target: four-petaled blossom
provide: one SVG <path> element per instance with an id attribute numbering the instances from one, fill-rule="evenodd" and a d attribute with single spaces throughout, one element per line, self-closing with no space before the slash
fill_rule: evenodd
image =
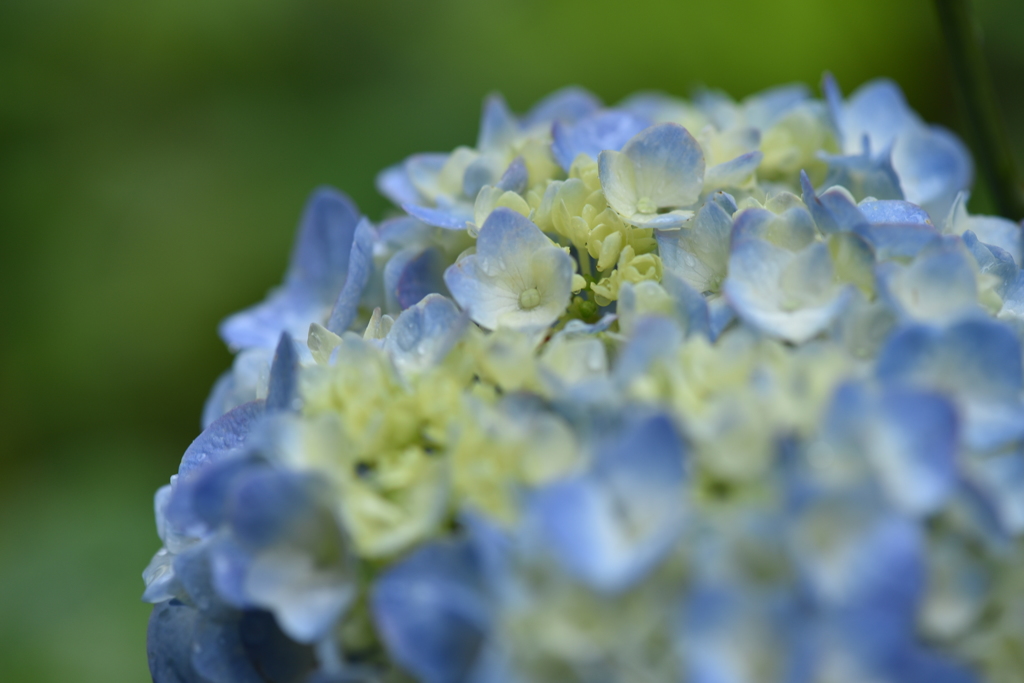
<path id="1" fill-rule="evenodd" d="M 543 234 L 537 226 L 516 211 L 498 207 L 481 227 L 475 253 L 463 257 L 445 271 L 445 282 L 455 299 L 476 323 L 487 329 L 495 329 L 501 326 L 517 328 L 543 327 L 552 324 L 562 315 L 569 303 L 574 269 L 573 259 Z"/>
<path id="2" fill-rule="evenodd" d="M 642 228 L 671 228 L 680 226 L 692 213 L 677 211 L 659 215 L 659 209 L 689 206 L 697 200 L 703 187 L 705 166 L 704 155 L 698 143 L 688 131 L 678 124 L 664 123 L 649 128 L 633 137 L 619 152 L 609 150 L 601 152 L 598 159 L 601 185 L 609 205 L 628 222 Z"/>

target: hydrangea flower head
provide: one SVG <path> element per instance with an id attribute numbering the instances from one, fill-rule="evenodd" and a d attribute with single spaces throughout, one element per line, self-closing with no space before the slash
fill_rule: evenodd
<path id="1" fill-rule="evenodd" d="M 285 282 L 257 306 L 227 318 L 220 331 L 237 359 L 215 385 L 203 411 L 203 428 L 154 502 L 161 547 L 144 573 L 144 599 L 154 604 L 148 635 L 150 665 L 155 683 L 318 683 L 416 680 L 431 683 L 686 681 L 701 683 L 1005 683 L 1018 680 L 1024 641 L 1024 286 L 1020 225 L 965 210 L 973 164 L 954 134 L 923 122 L 889 80 L 868 83 L 847 99 L 827 76 L 820 101 L 804 86 L 782 86 L 738 101 L 709 90 L 687 100 L 645 92 L 610 108 L 579 87 L 559 91 L 519 116 L 498 95 L 486 99 L 477 142 L 448 153 L 415 154 L 378 175 L 378 187 L 399 209 L 376 225 L 336 190 L 318 190 L 307 205 Z"/>

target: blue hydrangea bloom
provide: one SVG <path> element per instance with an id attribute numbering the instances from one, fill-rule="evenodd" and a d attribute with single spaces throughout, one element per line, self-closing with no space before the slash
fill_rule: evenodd
<path id="1" fill-rule="evenodd" d="M 1020 678 L 1013 652 L 1024 651 L 1024 600 L 1019 576 L 1024 557 L 1024 289 L 1020 225 L 966 211 L 973 163 L 956 136 L 919 119 L 894 83 L 875 80 L 845 98 L 829 76 L 821 100 L 801 85 L 782 86 L 738 100 L 705 90 L 688 99 L 643 92 L 609 108 L 580 87 L 561 90 L 519 116 L 497 94 L 486 98 L 477 140 L 447 153 L 415 154 L 377 176 L 378 189 L 401 209 L 376 225 L 335 190 L 319 190 L 308 203 L 284 283 L 262 303 L 226 319 L 220 332 L 237 357 L 205 402 L 200 432 L 153 503 L 160 548 L 144 572 L 144 599 L 154 605 L 146 640 L 155 683 L 326 683 L 412 680 L 433 683 L 692 681 L 703 683 L 1000 683 Z"/>

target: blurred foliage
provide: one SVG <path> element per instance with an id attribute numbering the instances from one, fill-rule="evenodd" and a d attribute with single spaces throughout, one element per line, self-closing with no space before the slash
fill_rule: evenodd
<path id="1" fill-rule="evenodd" d="M 158 543 L 151 519 L 152 492 L 168 478 L 198 427 L 199 412 L 209 386 L 230 361 L 214 330 L 222 316 L 260 299 L 281 277 L 304 195 L 323 182 L 345 189 L 373 219 L 387 210 L 372 186 L 375 172 L 415 151 L 444 150 L 475 139 L 480 102 L 487 92 L 500 89 L 519 111 L 558 86 L 578 82 L 611 102 L 639 88 L 685 94 L 701 83 L 741 96 L 776 83 L 795 81 L 817 84 L 824 69 L 833 71 L 847 92 L 873 76 L 894 77 L 924 117 L 957 128 L 957 112 L 936 25 L 927 0 L 831 3 L 802 0 L 647 1 L 627 5 L 609 0 L 441 0 L 434 2 L 294 0 L 161 0 L 135 4 L 120 0 L 5 0 L 0 9 L 0 430 L 0 679 L 14 683 L 146 681 L 144 638 L 148 607 L 139 602 L 140 572 Z M 1024 6 L 1016 0 L 977 0 L 1004 109 L 1019 151 L 1024 148 L 1023 90 L 1024 54 L 1018 37 Z"/>

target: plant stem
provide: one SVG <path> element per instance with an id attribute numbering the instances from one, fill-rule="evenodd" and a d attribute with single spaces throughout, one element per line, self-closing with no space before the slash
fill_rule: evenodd
<path id="1" fill-rule="evenodd" d="M 1024 219 L 1024 189 L 1018 179 L 1010 146 L 997 107 L 992 83 L 981 46 L 981 32 L 971 9 L 971 0 L 935 0 L 935 6 L 951 59 L 954 73 L 967 116 L 967 121 L 981 171 L 991 190 L 997 211 L 1004 216 L 1016 220 Z"/>

